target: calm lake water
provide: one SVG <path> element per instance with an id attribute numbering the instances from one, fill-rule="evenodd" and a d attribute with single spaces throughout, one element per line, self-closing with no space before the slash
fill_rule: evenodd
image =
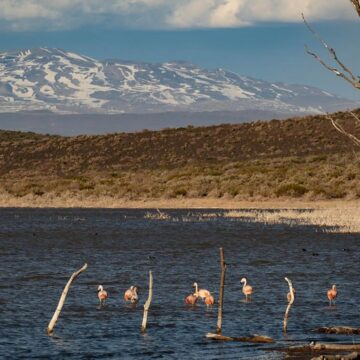
<path id="1" fill-rule="evenodd" d="M 117 359 L 284 359 L 284 354 L 266 350 L 270 346 L 239 343 L 218 343 L 206 340 L 203 336 L 208 332 L 214 332 L 216 327 L 217 308 L 208 309 L 201 303 L 192 308 L 184 305 L 184 297 L 193 291 L 191 286 L 194 281 L 213 292 L 217 300 L 219 283 L 219 247 L 224 246 L 226 260 L 229 264 L 226 281 L 223 334 L 231 336 L 243 336 L 256 333 L 270 336 L 277 340 L 276 346 L 296 344 L 313 340 L 353 342 L 353 338 L 317 334 L 311 331 L 316 327 L 330 325 L 344 325 L 360 327 L 359 308 L 359 273 L 360 243 L 358 234 L 326 234 L 319 228 L 307 226 L 263 225 L 226 218 L 213 218 L 203 221 L 193 217 L 186 221 L 158 220 L 144 219 L 147 210 L 1 209 L 0 214 L 0 358 L 15 359 Z M 72 272 L 81 267 L 85 261 L 89 264 L 88 270 L 79 276 L 69 293 L 53 337 L 46 336 L 46 327 L 55 309 L 63 288 Z M 148 270 L 154 271 L 154 299 L 149 315 L 149 326 L 146 335 L 140 334 L 143 304 L 147 298 Z M 291 311 L 287 336 L 282 335 L 282 321 L 286 305 L 287 284 L 283 276 L 289 276 L 296 289 L 296 300 Z M 123 293 L 132 283 L 140 286 L 140 302 L 136 308 L 123 303 Z M 240 280 L 245 275 L 254 289 L 253 300 L 248 303 L 243 302 Z M 332 309 L 328 306 L 326 291 L 333 282 L 337 284 L 339 292 L 337 304 Z M 106 308 L 98 309 L 97 284 L 102 284 L 109 294 Z M 167 211 L 175 217 L 180 218 L 189 212 L 185 211 Z M 190 211 L 196 215 L 214 210 Z"/>

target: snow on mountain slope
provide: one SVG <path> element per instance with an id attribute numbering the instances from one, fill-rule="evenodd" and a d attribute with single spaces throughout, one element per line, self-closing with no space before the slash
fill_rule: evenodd
<path id="1" fill-rule="evenodd" d="M 91 113 L 155 112 L 168 111 L 200 111 L 260 109 L 299 113 L 328 111 L 343 108 L 351 103 L 319 89 L 307 86 L 296 85 L 274 84 L 238 75 L 222 69 L 206 70 L 186 62 L 172 62 L 160 64 L 139 63 L 116 60 L 99 61 L 94 59 L 58 49 L 39 48 L 31 50 L 0 52 L 0 112 L 25 110 L 46 109 L 58 112 Z"/>

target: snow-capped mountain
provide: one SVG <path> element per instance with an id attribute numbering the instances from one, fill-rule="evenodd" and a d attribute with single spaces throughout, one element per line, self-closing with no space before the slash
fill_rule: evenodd
<path id="1" fill-rule="evenodd" d="M 58 49 L 39 48 L 31 50 L 0 52 L 0 112 L 6 112 L 24 110 L 41 110 L 46 109 L 58 112 L 87 113 L 138 113 L 172 111 L 211 111 L 228 110 L 233 111 L 255 109 L 273 110 L 279 112 L 298 113 L 329 111 L 351 106 L 351 102 L 337 97 L 319 89 L 307 86 L 271 83 L 242 76 L 222 69 L 206 70 L 189 63 L 179 62 L 171 62 L 159 64 L 140 63 L 116 60 L 99 61 L 94 59 Z"/>

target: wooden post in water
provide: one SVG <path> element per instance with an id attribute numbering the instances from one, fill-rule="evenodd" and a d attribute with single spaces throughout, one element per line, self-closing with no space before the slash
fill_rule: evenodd
<path id="1" fill-rule="evenodd" d="M 225 280 L 226 266 L 224 258 L 224 251 L 222 247 L 219 249 L 220 253 L 220 264 L 221 268 L 220 285 L 219 293 L 218 312 L 217 326 L 216 333 L 221 335 L 222 331 L 222 322 L 223 312 L 224 292 Z"/>
<path id="2" fill-rule="evenodd" d="M 56 323 L 61 312 L 63 306 L 66 299 L 67 294 L 72 283 L 76 278 L 79 274 L 87 269 L 87 264 L 85 263 L 82 268 L 72 274 L 65 287 L 62 293 L 58 304 L 54 314 L 49 324 L 47 329 L 47 333 L 50 337 L 52 335 L 54 327 L 55 327 Z"/>
<path id="3" fill-rule="evenodd" d="M 286 277 L 285 278 L 285 279 L 288 283 L 289 287 L 288 300 L 288 304 L 285 313 L 283 323 L 283 330 L 286 335 L 287 330 L 288 320 L 290 310 L 295 298 L 294 292 L 295 294 L 295 290 L 293 287 L 291 280 Z"/>
<path id="4" fill-rule="evenodd" d="M 148 298 L 144 305 L 144 311 L 141 329 L 141 331 L 143 334 L 146 330 L 147 323 L 148 311 L 150 307 L 152 299 L 153 291 L 153 278 L 152 273 L 153 272 L 149 271 L 149 291 Z"/>

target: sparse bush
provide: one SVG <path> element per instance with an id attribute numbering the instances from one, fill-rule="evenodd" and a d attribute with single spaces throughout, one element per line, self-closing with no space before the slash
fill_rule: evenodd
<path id="1" fill-rule="evenodd" d="M 308 190 L 307 188 L 302 185 L 298 184 L 285 184 L 277 188 L 276 192 L 276 196 L 281 197 L 281 196 L 296 197 L 300 197 L 304 195 Z"/>

